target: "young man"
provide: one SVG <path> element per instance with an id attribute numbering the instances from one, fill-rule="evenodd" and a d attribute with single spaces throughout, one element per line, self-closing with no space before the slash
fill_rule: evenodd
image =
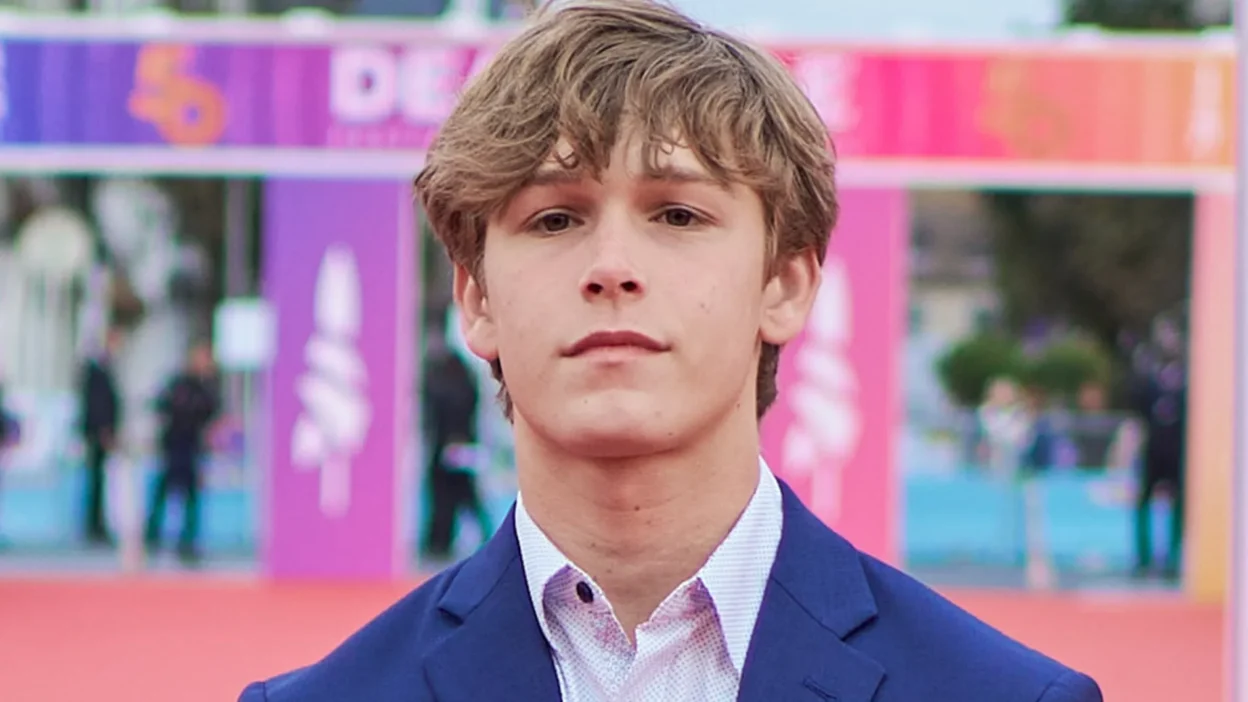
<path id="1" fill-rule="evenodd" d="M 1002 636 L 904 575 L 858 552 L 814 517 L 759 461 L 758 419 L 774 398 L 778 349 L 800 332 L 815 298 L 825 246 L 836 219 L 831 153 L 824 124 L 779 63 L 743 42 L 705 28 L 672 10 L 643 0 L 617 0 L 547 9 L 471 84 L 441 132 L 415 185 L 432 224 L 456 264 L 455 293 L 469 347 L 492 364 L 506 390 L 502 401 L 514 424 L 520 497 L 513 514 L 481 552 L 429 581 L 315 665 L 247 688 L 243 702 L 493 702 L 746 700 L 752 702 L 1098 702 L 1101 696 L 1094 682 Z"/>

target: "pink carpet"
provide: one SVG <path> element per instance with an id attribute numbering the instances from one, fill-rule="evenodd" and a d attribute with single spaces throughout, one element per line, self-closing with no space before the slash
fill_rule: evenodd
<path id="1" fill-rule="evenodd" d="M 408 586 L 271 585 L 214 578 L 171 578 L 0 580 L 0 700 L 7 702 L 128 702 L 170 700 L 181 702 L 230 702 L 247 681 L 313 661 L 402 594 Z M 959 603 L 1015 637 L 1097 677 L 1111 702 L 1218 702 L 1223 699 L 1223 615 L 1221 609 L 1198 607 L 1167 596 L 1033 595 L 956 591 L 948 593 Z"/>

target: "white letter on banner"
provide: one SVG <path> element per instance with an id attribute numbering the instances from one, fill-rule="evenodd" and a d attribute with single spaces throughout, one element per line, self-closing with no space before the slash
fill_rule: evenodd
<path id="1" fill-rule="evenodd" d="M 439 124 L 449 116 L 454 107 L 462 80 L 463 47 L 412 48 L 404 54 L 400 71 L 402 95 L 402 108 L 404 117 L 409 123 L 423 124 L 428 123 Z"/>
<path id="2" fill-rule="evenodd" d="M 346 122 L 380 122 L 388 118 L 393 112 L 397 97 L 397 72 L 395 59 L 390 49 L 371 47 L 345 47 L 334 49 L 331 55 L 330 84 L 331 113 L 339 120 Z"/>

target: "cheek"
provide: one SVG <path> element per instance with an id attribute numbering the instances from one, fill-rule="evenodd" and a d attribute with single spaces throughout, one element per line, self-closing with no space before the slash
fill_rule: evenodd
<path id="1" fill-rule="evenodd" d="M 547 293 L 539 283 L 514 285 L 509 283 L 491 289 L 491 312 L 497 332 L 501 355 L 511 355 L 517 362 L 523 357 L 538 352 L 543 340 L 551 337 L 557 322 L 557 311 L 546 298 Z"/>
<path id="2" fill-rule="evenodd" d="M 752 349 L 752 341 L 758 337 L 761 313 L 761 292 L 750 285 L 724 283 L 709 287 L 698 296 L 685 323 L 685 335 L 687 340 L 695 341 L 703 350 L 703 356 L 725 357 L 736 355 L 738 349 Z"/>

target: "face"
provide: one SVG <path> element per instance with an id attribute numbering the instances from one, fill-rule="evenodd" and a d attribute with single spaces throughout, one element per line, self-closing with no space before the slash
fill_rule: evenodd
<path id="1" fill-rule="evenodd" d="M 677 449 L 743 412 L 755 418 L 755 382 L 760 342 L 784 344 L 800 332 L 818 287 L 819 268 L 813 251 L 780 263 L 764 281 L 767 242 L 763 206 L 756 194 L 742 185 L 723 186 L 710 178 L 691 152 L 677 147 L 660 155 L 656 169 L 644 169 L 641 149 L 626 139 L 614 149 L 609 167 L 596 178 L 565 171 L 552 157 L 532 182 L 489 220 L 480 281 L 463 268 L 456 270 L 456 296 L 468 347 L 485 360 L 500 359 L 513 405 L 517 432 L 528 431 L 569 453 L 589 458 L 627 458 Z"/>
<path id="2" fill-rule="evenodd" d="M 1080 388 L 1079 395 L 1079 405 L 1082 410 L 1089 412 L 1099 412 L 1104 410 L 1106 404 L 1105 391 L 1101 386 L 1092 384 L 1086 384 Z"/>
<path id="3" fill-rule="evenodd" d="M 210 376 L 214 369 L 214 363 L 211 348 L 205 345 L 201 345 L 193 348 L 190 354 L 189 366 L 192 373 L 199 376 Z"/>
<path id="4" fill-rule="evenodd" d="M 988 396 L 989 404 L 1000 406 L 1013 404 L 1017 399 L 1017 394 L 1015 386 L 1010 382 L 1006 380 L 997 380 L 990 385 Z"/>
<path id="5" fill-rule="evenodd" d="M 124 340 L 121 330 L 113 329 L 108 332 L 105 342 L 105 350 L 108 357 L 115 357 L 119 352 L 122 346 Z"/>
<path id="6" fill-rule="evenodd" d="M 1178 355 L 1182 350 L 1182 339 L 1180 333 L 1173 323 L 1165 320 L 1160 320 L 1154 324 L 1154 338 L 1159 348 L 1164 354 L 1171 355 Z"/>

